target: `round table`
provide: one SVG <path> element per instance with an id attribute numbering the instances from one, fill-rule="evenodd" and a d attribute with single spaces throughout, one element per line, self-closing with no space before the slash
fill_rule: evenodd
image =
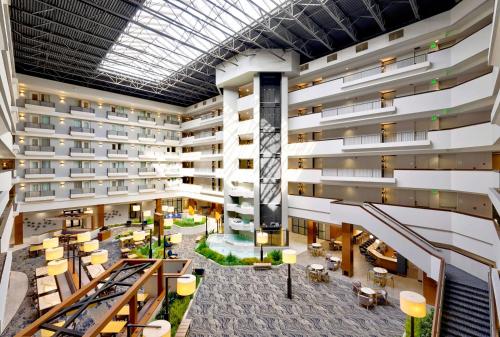
<path id="1" fill-rule="evenodd" d="M 376 274 L 384 275 L 388 273 L 388 270 L 384 268 L 378 267 L 374 267 L 373 270 Z"/>
<path id="2" fill-rule="evenodd" d="M 320 264 L 312 264 L 310 265 L 311 269 L 318 271 L 323 270 L 324 268 L 324 266 Z"/>
<path id="3" fill-rule="evenodd" d="M 333 256 L 329 258 L 331 259 L 330 260 L 334 262 L 340 262 L 341 260 L 339 257 Z"/>
<path id="4" fill-rule="evenodd" d="M 371 296 L 375 295 L 376 291 L 371 288 L 367 287 L 363 287 L 359 290 L 363 293 L 367 295 Z"/>
<path id="5" fill-rule="evenodd" d="M 319 243 L 313 243 L 310 245 L 314 248 L 321 248 L 321 244 Z"/>

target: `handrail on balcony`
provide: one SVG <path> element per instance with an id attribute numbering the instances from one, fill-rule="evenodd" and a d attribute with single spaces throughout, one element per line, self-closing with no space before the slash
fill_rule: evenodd
<path id="1" fill-rule="evenodd" d="M 84 133 L 95 133 L 95 129 L 91 128 L 87 128 L 74 126 L 70 126 L 70 131 L 72 131 Z"/>
<path id="2" fill-rule="evenodd" d="M 107 154 L 128 154 L 128 150 L 122 149 L 108 149 L 107 152 Z"/>
<path id="3" fill-rule="evenodd" d="M 427 140 L 427 131 L 400 131 L 402 132 L 388 133 L 381 133 L 362 135 L 346 137 L 344 138 L 343 143 L 345 145 L 354 145 L 371 144 L 384 143 L 399 142 L 414 141 Z"/>
<path id="4" fill-rule="evenodd" d="M 93 148 L 86 148 L 72 147 L 71 149 L 70 147 L 70 152 L 79 153 L 95 153 L 95 149 Z"/>
<path id="5" fill-rule="evenodd" d="M 139 185 L 138 188 L 140 190 L 151 189 L 155 189 L 155 185 L 153 184 L 146 184 L 142 185 Z"/>
<path id="6" fill-rule="evenodd" d="M 111 192 L 116 191 L 128 191 L 128 186 L 109 186 L 108 188 L 108 192 L 111 191 Z"/>
<path id="7" fill-rule="evenodd" d="M 378 168 L 372 169 L 360 169 L 338 168 L 322 168 L 322 175 L 325 176 L 348 177 L 369 177 L 378 178 L 382 177 L 382 169 Z"/>
<path id="8" fill-rule="evenodd" d="M 46 190 L 42 191 L 26 191 L 25 193 L 25 197 L 40 197 L 51 196 L 55 196 L 55 190 Z"/>
<path id="9" fill-rule="evenodd" d="M 108 168 L 107 171 L 109 173 L 127 173 L 128 171 L 128 169 L 124 167 L 121 167 L 117 168 Z"/>
<path id="10" fill-rule="evenodd" d="M 114 130 L 108 130 L 107 133 L 108 137 L 109 135 L 124 136 L 128 136 L 128 133 L 126 131 Z"/>
<path id="11" fill-rule="evenodd" d="M 365 102 L 361 102 L 349 105 L 342 106 L 329 108 L 325 109 L 321 112 L 322 118 L 335 116 L 363 111 L 372 110 L 388 107 L 393 105 L 393 100 L 383 100 L 379 99 L 377 100 L 369 101 Z"/>
<path id="12" fill-rule="evenodd" d="M 70 110 L 84 112 L 91 113 L 95 113 L 95 109 L 90 107 L 88 108 L 86 108 L 78 106 L 70 106 Z"/>
<path id="13" fill-rule="evenodd" d="M 53 146 L 42 146 L 26 145 L 24 148 L 25 151 L 29 151 L 46 152 L 53 152 L 55 151 L 55 147 Z"/>
<path id="14" fill-rule="evenodd" d="M 138 172 L 156 172 L 156 169 L 153 167 L 139 167 L 138 170 Z"/>
<path id="15" fill-rule="evenodd" d="M 25 170 L 25 174 L 53 174 L 55 173 L 55 169 L 53 168 L 26 168 Z"/>
<path id="16" fill-rule="evenodd" d="M 202 133 L 198 133 L 194 135 L 194 138 L 197 139 L 202 138 L 215 136 L 215 133 L 213 132 L 200 132 Z"/>
<path id="17" fill-rule="evenodd" d="M 128 114 L 124 112 L 119 112 L 107 111 L 107 116 L 113 116 L 125 118 L 128 118 Z"/>
<path id="18" fill-rule="evenodd" d="M 95 173 L 95 168 L 70 168 L 70 172 L 71 174 L 76 173 L 76 174 L 81 173 Z"/>
<path id="19" fill-rule="evenodd" d="M 48 107 L 55 107 L 55 103 L 53 102 L 42 101 L 29 99 L 26 99 L 25 102 L 25 104 L 36 105 Z"/>
<path id="20" fill-rule="evenodd" d="M 154 122 L 157 120 L 153 117 L 141 116 L 138 116 L 138 120 L 150 121 Z"/>
<path id="21" fill-rule="evenodd" d="M 40 123 L 24 122 L 24 127 L 27 128 L 32 128 L 45 129 L 49 129 L 53 130 L 55 129 L 55 125 L 46 123 Z"/>
<path id="22" fill-rule="evenodd" d="M 91 187 L 92 188 L 78 188 L 70 189 L 70 194 L 80 194 L 95 193 L 95 188 Z"/>

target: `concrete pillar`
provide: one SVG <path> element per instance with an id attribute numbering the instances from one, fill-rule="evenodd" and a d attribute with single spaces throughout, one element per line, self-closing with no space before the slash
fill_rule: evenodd
<path id="1" fill-rule="evenodd" d="M 307 244 L 309 245 L 316 242 L 316 222 L 315 222 L 311 220 L 307 220 Z"/>
<path id="2" fill-rule="evenodd" d="M 426 299 L 427 304 L 431 305 L 435 305 L 437 288 L 437 282 L 429 277 L 427 275 L 424 271 L 423 273 L 423 278 L 422 282 L 423 288 L 423 295 Z"/>
<path id="3" fill-rule="evenodd" d="M 97 205 L 97 227 L 100 228 L 104 226 L 105 225 L 104 216 L 104 205 Z M 94 225 L 93 228 L 94 230 Z"/>
<path id="4" fill-rule="evenodd" d="M 348 223 L 342 223 L 342 272 L 344 276 L 353 277 L 353 246 L 352 242 L 353 230 L 353 225 Z"/>

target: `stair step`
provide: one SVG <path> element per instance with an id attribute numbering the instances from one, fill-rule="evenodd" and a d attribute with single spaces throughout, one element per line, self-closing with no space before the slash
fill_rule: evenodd
<path id="1" fill-rule="evenodd" d="M 488 293 L 484 294 L 485 293 L 479 293 L 473 290 L 465 290 L 454 286 L 446 285 L 446 290 L 455 294 L 466 295 L 470 296 L 482 302 L 486 301 L 487 304 L 489 301 L 489 297 Z"/>
<path id="2" fill-rule="evenodd" d="M 445 310 L 455 311 L 459 312 L 465 315 L 469 315 L 473 316 L 478 319 L 489 319 L 490 313 L 489 315 L 489 310 L 484 310 L 472 307 L 469 305 L 463 304 L 462 302 L 452 301 L 446 301 L 446 299 L 443 303 L 443 307 L 447 309 Z"/>
<path id="3" fill-rule="evenodd" d="M 458 326 L 464 325 L 474 330 L 489 333 L 489 320 L 475 319 L 470 316 L 468 316 L 454 312 L 453 310 L 449 310 L 443 313 L 443 317 L 448 321 L 456 322 Z"/>
<path id="4" fill-rule="evenodd" d="M 478 295 L 473 293 L 465 292 L 454 289 L 448 287 L 448 288 L 445 289 L 445 294 L 447 294 L 453 297 L 470 299 L 468 300 L 473 301 L 489 306 L 489 298 L 482 295 Z"/>
<path id="5" fill-rule="evenodd" d="M 445 290 L 444 297 L 445 302 L 446 300 L 455 301 L 482 309 L 489 311 L 489 305 L 485 303 L 481 302 L 469 297 L 451 294 Z"/>
<path id="6" fill-rule="evenodd" d="M 464 326 L 458 325 L 454 322 L 450 322 L 444 319 L 441 324 L 442 326 L 440 335 L 446 337 L 450 337 L 454 336 L 461 337 L 489 337 L 489 332 L 486 334 L 472 330 Z"/>
<path id="7" fill-rule="evenodd" d="M 483 288 L 478 288 L 473 286 L 467 285 L 466 284 L 447 279 L 446 281 L 446 285 L 449 286 L 454 287 L 452 288 L 462 289 L 469 292 L 472 291 L 479 294 L 484 294 L 482 295 L 488 296 L 489 293 L 488 290 L 482 289 Z"/>

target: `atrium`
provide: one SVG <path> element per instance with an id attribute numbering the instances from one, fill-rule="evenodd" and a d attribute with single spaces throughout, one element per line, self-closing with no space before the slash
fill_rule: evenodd
<path id="1" fill-rule="evenodd" d="M 321 337 L 330 336 L 383 337 L 500 337 L 500 0 L 1 0 L 0 9 L 0 337 L 118 336 L 123 337 Z"/>

